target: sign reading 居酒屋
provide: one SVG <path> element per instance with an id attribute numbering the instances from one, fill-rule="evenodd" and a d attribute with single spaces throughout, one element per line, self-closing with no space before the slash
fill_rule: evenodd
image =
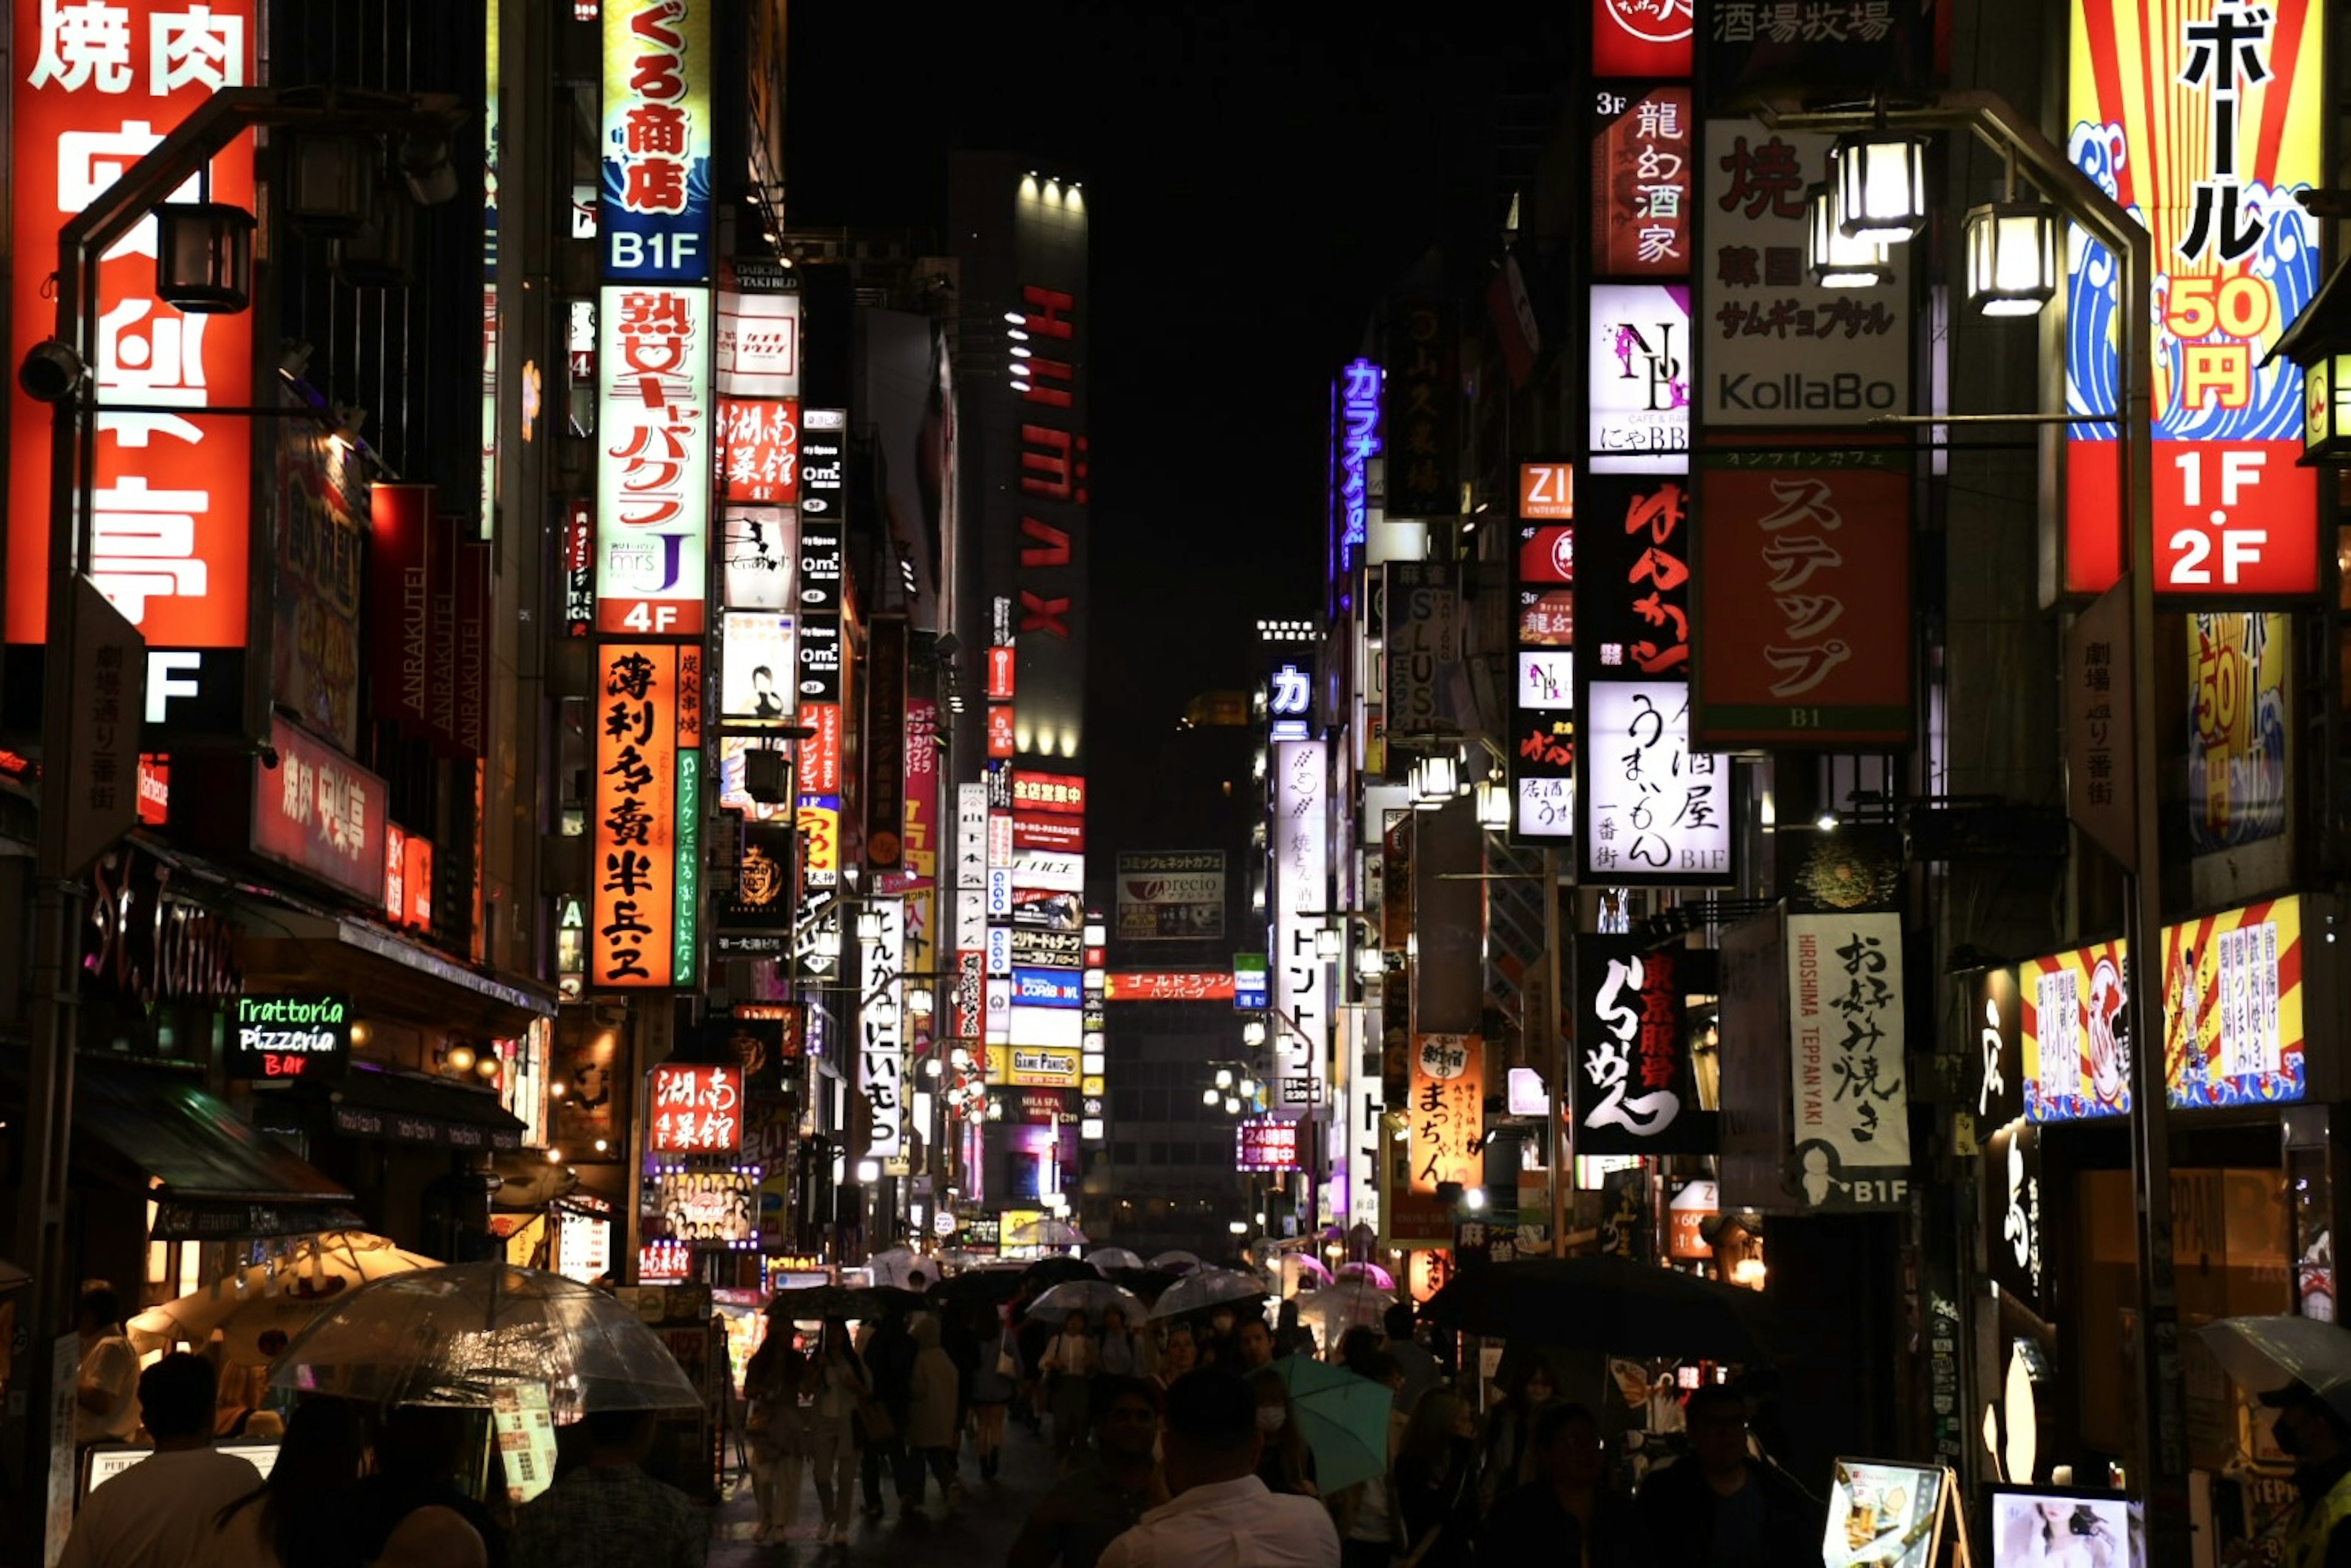
<path id="1" fill-rule="evenodd" d="M 2068 155 L 2151 232 L 2160 320 L 2153 340 L 2155 591 L 2193 601 L 2314 593 L 2319 586 L 2318 493 L 2314 471 L 2301 466 L 2302 381 L 2294 364 L 2268 354 L 2319 289 L 2322 249 L 2317 220 L 2294 198 L 2318 184 L 2323 172 L 2325 6 L 2311 0 L 2074 0 Z M 2063 587 L 2070 593 L 2098 593 L 2117 580 L 2124 553 L 2117 426 L 2089 421 L 2068 426 Z M 2120 409 L 2116 332 L 2119 280 L 2115 257 L 2077 230 L 2072 238 L 2065 317 L 2068 412 L 2108 415 Z"/>

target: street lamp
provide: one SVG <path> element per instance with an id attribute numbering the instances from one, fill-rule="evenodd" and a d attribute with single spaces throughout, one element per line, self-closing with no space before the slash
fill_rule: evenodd
<path id="1" fill-rule="evenodd" d="M 1218 1090 L 1213 1086 L 1203 1090 L 1202 1103 L 1206 1106 L 1216 1106 L 1222 1097 Z"/>
<path id="2" fill-rule="evenodd" d="M 1844 229 L 1834 183 L 1815 183 L 1807 191 L 1808 259 L 1816 282 L 1823 287 L 1847 288 L 1874 287 L 1887 280 L 1892 274 L 1885 246 L 1874 240 L 1849 235 Z"/>
<path id="3" fill-rule="evenodd" d="M 1244 1044 L 1252 1048 L 1262 1047 L 1268 1040 L 1268 1027 L 1262 1019 L 1252 1018 L 1244 1022 L 1241 1032 Z"/>
<path id="4" fill-rule="evenodd" d="M 2283 355 L 2304 371 L 2304 465 L 2339 464 L 2351 459 L 2351 285 L 2345 282 L 2347 266 L 2338 266 L 2315 297 L 2286 329 L 2262 363 Z"/>
<path id="5" fill-rule="evenodd" d="M 1507 780 L 1490 778 L 1478 781 L 1476 788 L 1476 813 L 1480 829 L 1493 832 L 1508 831 L 1511 824 L 1511 800 Z"/>
<path id="6" fill-rule="evenodd" d="M 1340 917 L 1334 915 L 1326 917 L 1315 932 L 1314 940 L 1316 957 L 1322 962 L 1335 962 L 1344 956 L 1345 932 Z"/>
<path id="7" fill-rule="evenodd" d="M 1839 137 L 1832 152 L 1832 178 L 1836 189 L 1839 229 L 1844 235 L 1883 246 L 1907 241 L 1926 227 L 1928 214 L 1923 135 L 1880 131 Z"/>
<path id="8" fill-rule="evenodd" d="M 157 295 L 182 311 L 193 314 L 238 313 L 249 308 L 255 215 L 241 207 L 209 201 L 161 204 L 154 209 L 157 227 Z"/>
<path id="9" fill-rule="evenodd" d="M 884 920 L 878 908 L 869 904 L 861 907 L 857 915 L 855 927 L 858 939 L 862 944 L 876 945 L 882 942 L 884 933 Z"/>
<path id="10" fill-rule="evenodd" d="M 1968 297 L 1986 317 L 2037 315 L 2055 292 L 2057 219 L 2053 211 L 2043 204 L 2005 201 L 1973 207 L 1965 217 Z"/>
<path id="11" fill-rule="evenodd" d="M 1458 790 L 1459 758 L 1451 750 L 1438 750 L 1422 756 L 1412 764 L 1408 776 L 1412 804 L 1416 809 L 1435 810 L 1455 798 Z"/>

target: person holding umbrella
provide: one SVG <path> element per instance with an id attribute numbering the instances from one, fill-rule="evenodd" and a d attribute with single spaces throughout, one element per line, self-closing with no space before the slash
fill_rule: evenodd
<path id="1" fill-rule="evenodd" d="M 819 1543 L 846 1544 L 847 1521 L 860 1466 L 860 1449 L 855 1428 L 856 1411 L 872 1392 L 871 1377 L 853 1345 L 846 1322 L 838 1317 L 825 1319 L 813 1379 L 814 1396 L 810 1413 L 810 1446 L 815 1467 L 815 1485 L 822 1514 Z"/>
<path id="2" fill-rule="evenodd" d="M 975 1447 L 983 1480 L 993 1480 L 998 1472 L 1007 1411 L 1017 1391 L 1019 1366 L 1015 1354 L 1018 1345 L 993 1307 L 983 1301 L 968 1303 L 976 1338 L 976 1361 L 971 1378 L 969 1396 L 973 1420 Z"/>
<path id="3" fill-rule="evenodd" d="M 1092 1378 L 1099 1368 L 1097 1354 L 1083 1311 L 1071 1310 L 1064 1319 L 1060 1333 L 1053 1339 L 1039 1365 L 1049 1380 L 1049 1398 L 1053 1425 L 1052 1444 L 1056 1458 L 1065 1469 L 1078 1448 L 1088 1410 Z"/>
<path id="4" fill-rule="evenodd" d="M 2351 1424 L 2308 1385 L 2297 1381 L 2282 1390 L 2259 1396 L 2262 1404 L 2277 1410 L 2273 1430 L 2279 1448 L 2295 1460 L 2294 1481 L 2299 1495 L 2299 1511 L 2284 1560 L 2289 1568 L 2351 1568 Z"/>

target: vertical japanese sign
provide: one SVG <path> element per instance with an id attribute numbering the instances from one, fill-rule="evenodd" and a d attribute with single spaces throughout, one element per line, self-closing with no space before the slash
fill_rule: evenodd
<path id="1" fill-rule="evenodd" d="M 1867 288 L 1825 288 L 1814 282 L 1805 265 L 1805 187 L 1829 178 L 1830 137 L 1768 132 L 1750 120 L 1708 121 L 1705 133 L 1706 253 L 1694 275 L 1700 293 L 1693 317 L 1705 339 L 1700 416 L 1707 425 L 1852 425 L 1883 413 L 1906 413 L 1910 402 L 1908 246 L 1888 246 L 1889 278 Z"/>
<path id="2" fill-rule="evenodd" d="M 862 985 L 858 1023 L 856 1084 L 869 1112 L 869 1140 L 863 1157 L 896 1161 L 906 1157 L 903 1076 L 905 1071 L 902 974 L 904 967 L 904 908 L 899 899 L 883 898 L 869 905 L 880 917 L 879 939 L 862 945 Z"/>
<path id="3" fill-rule="evenodd" d="M 595 590 L 597 627 L 607 633 L 698 636 L 705 631 L 705 556 L 712 484 L 710 413 L 711 294 L 703 288 L 606 287 L 601 296 L 598 389 L 599 502 L 595 536 L 599 557 Z"/>
<path id="4" fill-rule="evenodd" d="M 1784 445 L 1775 452 L 1711 456 L 1701 465 L 1698 548 L 1689 615 L 1696 652 L 1693 683 L 1694 736 L 1702 743 L 1725 746 L 1906 746 L 1911 736 L 1910 479 L 1907 449 L 1817 451 Z"/>
<path id="5" fill-rule="evenodd" d="M 1906 1084 L 1902 930 L 1898 914 L 1854 913 L 1789 915 L 1787 923 L 1788 995 L 1790 999 L 1793 1110 L 1789 1183 L 1809 1209 L 1901 1207 L 1910 1161 Z"/>
<path id="6" fill-rule="evenodd" d="M 1639 938 L 1587 935 L 1576 937 L 1576 973 L 1581 994 L 1574 1040 L 1576 1069 L 1571 1087 L 1573 1151 L 1576 1155 L 1714 1152 L 1715 1117 L 1699 1107 L 1685 1009 L 1687 952 L 1646 950 Z"/>
<path id="7" fill-rule="evenodd" d="M 1559 842 L 1573 839 L 1575 826 L 1575 723 L 1572 674 L 1575 632 L 1575 517 L 1577 484 L 1574 465 L 1563 458 L 1520 463 L 1516 625 L 1520 699 L 1514 703 L 1510 773 L 1514 801 L 1513 830 L 1518 840 Z"/>
<path id="8" fill-rule="evenodd" d="M 2199 613 L 2186 617 L 2192 689 L 2189 706 L 2189 835 L 2195 854 L 2216 853 L 2279 837 L 2287 831 L 2288 747 L 2287 670 L 2291 664 L 2292 622 L 2284 613 Z"/>
<path id="9" fill-rule="evenodd" d="M 2278 1104 L 2306 1098 L 2304 973 L 2305 965 L 2301 901 L 2290 896 L 2167 926 L 2164 932 L 2165 988 L 2163 1002 L 2168 1103 L 2184 1108 Z"/>
<path id="10" fill-rule="evenodd" d="M 1388 735 L 1426 735 L 1445 729 L 1453 722 L 1445 684 L 1460 664 L 1462 610 L 1454 570 L 1449 564 L 1432 562 L 1391 562 L 1387 575 L 1387 643 L 1384 658 L 1386 694 L 1385 728 Z M 1392 748 L 1388 760 L 1392 776 L 1400 779 L 1410 761 L 1401 747 Z"/>
<path id="11" fill-rule="evenodd" d="M 2071 821 L 2126 870 L 2137 865 L 2133 676 L 2129 640 L 2129 589 L 2119 583 L 2090 604 L 2065 630 L 2064 663 L 2066 813 Z"/>
<path id="12" fill-rule="evenodd" d="M 564 631 L 568 637 L 585 638 L 594 632 L 596 562 L 593 507 L 581 498 L 567 503 L 560 547 L 564 601 Z"/>
<path id="13" fill-rule="evenodd" d="M 1382 451 L 1381 430 L 1383 372 L 1380 366 L 1360 358 L 1346 366 L 1334 384 L 1332 528 L 1336 538 L 1334 581 L 1350 580 L 1357 556 L 1367 541 L 1371 495 L 1371 463 Z"/>
<path id="14" fill-rule="evenodd" d="M 670 644 L 611 643 L 599 649 L 597 773 L 590 854 L 595 893 L 590 923 L 591 986 L 661 988 L 681 983 L 679 937 L 692 933 L 694 841 L 685 793 L 698 785 L 700 652 Z"/>
<path id="15" fill-rule="evenodd" d="M 1418 1034 L 1413 1038 L 1409 1109 L 1410 1191 L 1433 1195 L 1442 1183 L 1458 1183 L 1466 1188 L 1481 1187 L 1484 1182 L 1484 1041 L 1479 1035 Z"/>
<path id="16" fill-rule="evenodd" d="M 743 1073 L 738 1065 L 698 1065 L 667 1062 L 653 1066 L 651 1087 L 653 1116 L 648 1152 L 656 1155 L 732 1155 L 741 1150 L 743 1136 Z"/>
<path id="17" fill-rule="evenodd" d="M 2322 276 L 2319 222 L 2294 198 L 2318 184 L 2323 171 L 2325 7 L 2309 0 L 2076 0 L 2072 11 L 2069 157 L 2152 232 L 2158 321 L 2153 348 L 2156 592 L 2204 600 L 2314 592 L 2320 580 L 2315 471 L 2300 466 L 2300 374 L 2285 359 L 2263 363 L 2280 336 L 2315 296 Z M 2087 421 L 2067 427 L 2064 589 L 2095 594 L 2116 582 L 2123 556 L 2118 427 Z M 2068 413 L 2110 415 L 2123 409 L 2116 347 L 2118 267 L 2105 249 L 2074 230 L 2068 245 L 2065 361 Z"/>
<path id="18" fill-rule="evenodd" d="M 846 412 L 839 410 L 805 410 L 800 446 L 801 476 L 797 569 L 799 607 L 799 723 L 817 732 L 799 746 L 799 788 L 804 791 L 835 796 L 841 792 L 842 760 L 840 737 L 842 671 L 841 633 L 843 536 L 846 516 Z"/>
<path id="19" fill-rule="evenodd" d="M 1407 517 L 1452 517 L 1460 512 L 1459 462 L 1458 317 L 1452 303 L 1412 298 L 1393 303 L 1386 338 L 1387 406 L 1385 509 L 1388 515 Z"/>
<path id="20" fill-rule="evenodd" d="M 1274 903 L 1272 968 L 1276 1075 L 1274 1105 L 1280 1110 L 1307 1111 L 1322 1102 L 1324 1058 L 1332 1010 L 1331 966 L 1317 956 L 1316 935 L 1331 902 L 1325 744 L 1318 739 L 1276 743 L 1273 802 Z"/>
<path id="21" fill-rule="evenodd" d="M 1689 219 L 1693 184 L 1692 94 L 1687 86 L 1664 86 L 1635 96 L 1601 89 L 1598 104 L 1599 120 L 1592 142 L 1593 179 L 1596 204 L 1592 233 L 1592 272 L 1602 277 L 1683 277 L 1690 271 Z"/>
<path id="22" fill-rule="evenodd" d="M 1687 479 L 1677 474 L 1648 477 L 1597 476 L 1585 483 L 1573 549 L 1574 616 L 1587 678 L 1682 677 L 1690 660 L 1690 511 Z M 1521 545 L 1521 576 L 1531 567 Z"/>
<path id="23" fill-rule="evenodd" d="M 602 14 L 603 70 L 601 226 L 605 277 L 614 281 L 699 283 L 710 277 L 712 193 L 710 86 L 712 67 L 710 0 L 604 0 Z"/>
<path id="24" fill-rule="evenodd" d="M 908 629 L 904 614 L 889 613 L 875 616 L 869 633 L 872 678 L 867 687 L 868 722 L 864 730 L 866 756 L 865 842 L 867 862 L 876 870 L 895 870 L 903 861 L 905 803 Z"/>
<path id="25" fill-rule="evenodd" d="M 1731 767 L 1726 758 L 1690 748 L 1688 687 L 1681 683 L 1602 681 L 1586 687 L 1583 862 L 1588 881 L 1613 885 L 1668 883 L 1721 883 L 1732 876 Z"/>
<path id="26" fill-rule="evenodd" d="M 157 225 L 150 215 L 109 250 L 97 267 L 98 361 L 88 368 L 99 402 L 152 405 L 166 412 L 98 413 L 88 574 L 153 649 L 243 648 L 246 640 L 251 496 L 249 422 L 205 418 L 203 409 L 251 404 L 252 315 L 183 314 L 155 298 Z M 16 363 L 57 326 L 48 282 L 58 260 L 58 231 L 217 89 L 252 82 L 256 9 L 249 0 L 116 0 L 98 5 L 14 0 L 12 350 Z M 6 643 L 46 643 L 50 408 L 18 391 L 14 397 L 5 586 Z M 209 199 L 250 210 L 256 203 L 252 141 L 242 137 L 211 162 Z M 197 200 L 193 179 L 167 199 Z"/>

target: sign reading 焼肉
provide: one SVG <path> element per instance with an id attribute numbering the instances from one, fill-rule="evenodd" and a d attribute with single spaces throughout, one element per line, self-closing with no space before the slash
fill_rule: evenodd
<path id="1" fill-rule="evenodd" d="M 1787 1185 L 1808 1209 L 1899 1208 L 1906 1201 L 1910 1158 L 1905 1063 L 1903 950 L 1900 916 L 1889 913 L 1790 915 L 1786 936 L 1793 1109 Z"/>

